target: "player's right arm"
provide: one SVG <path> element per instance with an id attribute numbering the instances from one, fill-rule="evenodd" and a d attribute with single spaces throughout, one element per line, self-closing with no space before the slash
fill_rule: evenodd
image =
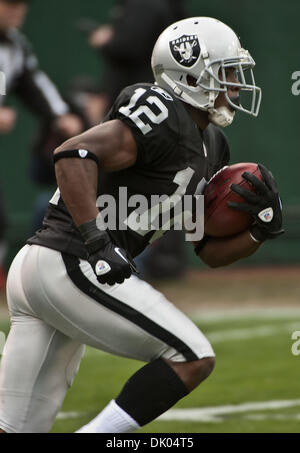
<path id="1" fill-rule="evenodd" d="M 113 120 L 92 128 L 80 135 L 70 139 L 65 142 L 54 151 L 54 156 L 58 156 L 61 152 L 72 150 L 87 150 L 96 157 L 99 163 L 99 168 L 96 162 L 90 159 L 81 158 L 66 158 L 58 160 L 55 167 L 58 185 L 63 199 L 76 225 L 78 226 L 94 218 L 96 218 L 99 212 L 96 206 L 98 177 L 99 169 L 106 172 L 117 171 L 128 168 L 136 163 L 137 153 L 137 145 L 130 130 L 124 123 L 119 120 Z"/>
<path id="2" fill-rule="evenodd" d="M 99 169 L 106 172 L 122 170 L 134 165 L 137 157 L 137 146 L 134 138 L 129 128 L 119 120 L 113 120 L 95 127 L 74 138 L 70 139 L 57 148 L 54 153 L 56 176 L 61 195 L 68 210 L 84 239 L 89 255 L 89 260 L 92 265 L 100 283 L 106 283 L 110 284 L 121 283 L 131 275 L 131 266 L 125 251 L 118 249 L 111 241 L 108 233 L 97 228 L 96 220 L 99 213 L 96 205 Z"/>
<path id="3" fill-rule="evenodd" d="M 96 222 L 99 212 L 96 206 L 98 177 L 99 171 L 108 172 L 124 170 L 134 165 L 146 166 L 157 165 L 178 145 L 178 115 L 173 96 L 155 86 L 138 84 L 124 90 L 117 99 L 110 113 L 110 120 L 66 142 L 55 151 L 54 158 L 56 165 L 56 174 L 61 196 L 69 212 L 80 231 L 90 255 L 89 261 L 93 266 L 98 277 L 99 282 L 111 284 L 121 282 L 131 274 L 131 269 L 126 258 L 124 263 L 123 255 L 127 256 L 127 260 L 131 261 L 126 251 L 118 248 L 112 243 L 108 232 L 99 230 Z M 95 269 L 101 260 L 102 271 Z"/>

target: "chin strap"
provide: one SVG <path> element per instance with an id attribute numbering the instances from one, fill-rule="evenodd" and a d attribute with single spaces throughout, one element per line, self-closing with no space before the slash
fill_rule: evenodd
<path id="1" fill-rule="evenodd" d="M 224 106 L 217 108 L 213 108 L 208 110 L 209 114 L 208 118 L 210 122 L 211 122 L 217 126 L 222 127 L 226 127 L 232 124 L 235 114 L 236 113 L 231 111 L 225 106 Z"/>

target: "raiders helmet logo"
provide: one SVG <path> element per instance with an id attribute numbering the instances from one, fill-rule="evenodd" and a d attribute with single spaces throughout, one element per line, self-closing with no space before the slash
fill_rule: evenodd
<path id="1" fill-rule="evenodd" d="M 171 52 L 175 60 L 182 65 L 186 67 L 190 67 L 194 65 L 198 60 L 200 56 L 201 51 L 199 41 L 197 35 L 184 35 L 179 38 L 173 40 L 169 43 Z"/>

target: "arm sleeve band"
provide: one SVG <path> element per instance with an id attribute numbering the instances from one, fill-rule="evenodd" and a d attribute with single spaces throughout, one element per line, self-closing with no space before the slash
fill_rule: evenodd
<path id="1" fill-rule="evenodd" d="M 55 165 L 60 159 L 68 158 L 72 158 L 87 159 L 93 160 L 98 166 L 99 168 L 99 160 L 96 155 L 87 150 L 79 149 L 81 150 L 68 150 L 60 152 L 54 155 L 53 160 Z"/>

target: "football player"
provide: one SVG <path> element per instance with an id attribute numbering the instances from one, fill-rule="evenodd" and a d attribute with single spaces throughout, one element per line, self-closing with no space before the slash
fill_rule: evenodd
<path id="1" fill-rule="evenodd" d="M 133 228 L 134 208 L 128 208 L 127 228 L 100 229 L 101 212 L 97 206 L 97 197 L 104 193 L 113 196 L 117 205 L 119 187 L 125 187 L 129 196 L 141 194 L 148 199 L 153 195 L 194 195 L 201 180 L 207 180 L 229 161 L 229 149 L 225 138 L 218 126 L 229 126 L 238 110 L 254 116 L 258 114 L 261 95 L 253 76 L 254 59 L 242 48 L 237 35 L 227 26 L 214 18 L 196 17 L 175 23 L 162 33 L 154 47 L 152 63 L 156 84 L 139 84 L 128 87 L 120 94 L 104 123 L 66 142 L 55 151 L 56 174 L 59 188 L 50 202 L 43 226 L 19 253 L 11 266 L 7 284 L 11 326 L 1 363 L 0 380 L 0 428 L 6 433 L 46 432 L 50 430 L 79 366 L 85 344 L 119 356 L 137 359 L 147 363 L 128 380 L 121 391 L 96 418 L 77 432 L 84 433 L 119 433 L 132 432 L 155 419 L 196 388 L 213 370 L 215 361 L 213 348 L 200 330 L 159 292 L 133 274 L 134 264 L 132 259 L 159 235 L 158 231 Z M 256 194 L 243 193 L 246 202 L 234 207 L 252 212 L 254 223 L 250 230 L 229 239 L 205 238 L 196 245 L 196 254 L 210 266 L 223 266 L 254 253 L 265 240 L 275 238 L 281 234 L 281 209 L 275 181 L 269 171 L 261 167 L 265 183 L 258 181 L 254 176 L 245 175 L 256 187 Z M 259 216 L 262 210 L 272 208 L 272 220 L 265 223 Z M 247 108 L 241 101 L 243 91 L 251 95 L 251 104 Z M 246 71 L 250 72 L 250 84 L 246 80 Z"/>

